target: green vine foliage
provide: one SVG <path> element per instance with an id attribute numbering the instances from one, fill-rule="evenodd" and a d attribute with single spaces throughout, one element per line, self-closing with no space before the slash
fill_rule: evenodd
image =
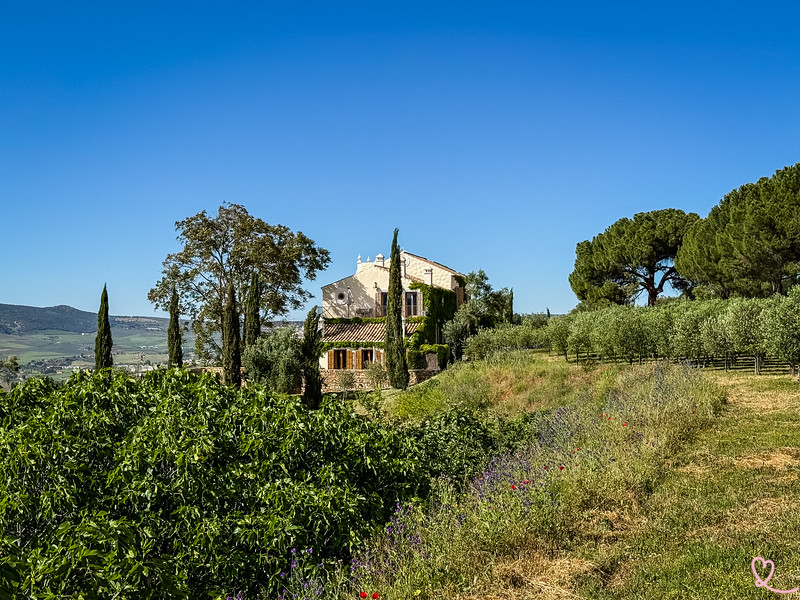
<path id="1" fill-rule="evenodd" d="M 441 334 L 442 328 L 446 322 L 452 320 L 457 308 L 456 294 L 454 291 L 415 282 L 410 287 L 421 291 L 423 296 L 423 306 L 425 313 L 425 317 L 412 317 L 406 322 L 417 322 L 421 324 L 417 330 L 410 338 L 409 347 L 418 348 L 423 344 L 437 344 L 443 341 Z"/>
<path id="2" fill-rule="evenodd" d="M 175 369 L 149 372 L 140 381 L 107 369 L 93 375 L 78 373 L 62 386 L 35 378 L 0 396 L 0 574 L 0 598 L 142 598 L 222 598 L 240 589 L 246 598 L 276 597 L 280 571 L 290 571 L 291 548 L 313 548 L 315 559 L 348 558 L 350 551 L 390 517 L 397 501 L 406 502 L 418 492 L 421 475 L 412 440 L 376 422 L 358 417 L 349 403 L 323 401 L 319 410 L 308 411 L 299 398 L 269 394 L 257 384 L 242 389 L 220 384 L 213 376 Z"/>

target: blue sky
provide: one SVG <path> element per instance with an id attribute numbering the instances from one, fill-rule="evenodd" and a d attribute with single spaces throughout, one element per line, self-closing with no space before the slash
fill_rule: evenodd
<path id="1" fill-rule="evenodd" d="M 214 212 L 224 202 L 243 204 L 254 216 L 301 231 L 331 252 L 332 264 L 307 286 L 313 291 L 354 271 L 357 255 L 388 254 L 393 228 L 399 227 L 402 247 L 464 272 L 484 268 L 495 287 L 514 287 L 516 312 L 567 312 L 577 303 L 568 283 L 577 243 L 638 212 L 673 207 L 705 215 L 729 190 L 800 161 L 800 5 L 793 3 L 566 3 L 374 2 L 269 2 L 5 3 L 0 10 L 0 227 L 4 256 L 0 302 L 41 306 L 66 304 L 95 312 L 103 284 L 108 284 L 112 314 L 155 314 L 145 295 L 158 279 L 165 254 L 178 250 L 173 223 L 203 210 Z"/>

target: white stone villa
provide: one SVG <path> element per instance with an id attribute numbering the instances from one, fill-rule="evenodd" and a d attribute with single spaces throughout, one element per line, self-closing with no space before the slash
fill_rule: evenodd
<path id="1" fill-rule="evenodd" d="M 323 343 L 326 349 L 320 360 L 322 372 L 348 369 L 361 372 L 370 361 L 384 362 L 382 349 L 386 331 L 385 322 L 387 295 L 389 283 L 389 260 L 379 253 L 372 262 L 368 256 L 364 262 L 359 254 L 355 274 L 322 287 L 322 303 Z M 451 268 L 401 249 L 400 255 L 403 308 L 404 336 L 409 339 L 409 347 L 421 352 L 427 349 L 421 345 L 443 344 L 441 326 L 464 301 L 464 276 Z M 435 353 L 432 359 L 428 358 L 428 368 L 434 366 L 436 359 Z"/>

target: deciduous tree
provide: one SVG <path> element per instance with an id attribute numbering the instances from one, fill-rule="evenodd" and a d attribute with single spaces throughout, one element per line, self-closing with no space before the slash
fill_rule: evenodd
<path id="1" fill-rule="evenodd" d="M 201 360 L 218 356 L 220 350 L 213 334 L 222 331 L 225 299 L 228 287 L 232 284 L 238 298 L 243 298 L 254 271 L 258 272 L 261 290 L 259 305 L 263 318 L 268 321 L 293 309 L 300 308 L 310 295 L 303 287 L 303 278 L 314 280 L 317 271 L 325 268 L 330 261 L 328 251 L 319 247 L 301 232 L 294 232 L 282 225 L 272 225 L 250 215 L 242 205 L 227 204 L 220 207 L 216 216 L 210 216 L 204 211 L 176 223 L 179 241 L 183 246 L 181 251 L 167 255 L 163 265 L 163 276 L 147 296 L 158 308 L 167 309 L 173 285 L 180 296 L 182 313 L 190 317 L 196 335 L 196 351 Z"/>

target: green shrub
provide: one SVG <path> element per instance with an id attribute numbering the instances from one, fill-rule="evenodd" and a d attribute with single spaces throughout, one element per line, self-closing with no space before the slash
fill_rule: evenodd
<path id="1" fill-rule="evenodd" d="M 424 344 L 419 347 L 422 352 L 434 352 L 437 354 L 437 358 L 439 369 L 442 370 L 446 367 L 449 357 L 449 346 L 445 344 Z"/>
<path id="2" fill-rule="evenodd" d="M 245 350 L 242 361 L 247 373 L 248 379 L 264 385 L 267 389 L 280 393 L 298 393 L 302 383 L 302 374 L 303 364 L 301 342 L 294 327 L 280 327 L 263 336 L 259 337 L 255 343 L 248 346 Z"/>
<path id="3" fill-rule="evenodd" d="M 82 597 L 190 598 L 215 597 L 243 589 L 246 598 L 275 597 L 281 570 L 288 570 L 292 548 L 312 548 L 320 560 L 344 558 L 390 516 L 396 503 L 415 496 L 421 484 L 414 446 L 399 433 L 356 415 L 348 403 L 324 401 L 319 410 L 309 412 L 298 398 L 272 395 L 256 384 L 240 390 L 224 386 L 208 374 L 200 376 L 182 370 L 152 371 L 139 381 L 117 373 L 76 374 L 62 387 L 35 379 L 0 397 L 0 573 L 0 597 Z"/>

